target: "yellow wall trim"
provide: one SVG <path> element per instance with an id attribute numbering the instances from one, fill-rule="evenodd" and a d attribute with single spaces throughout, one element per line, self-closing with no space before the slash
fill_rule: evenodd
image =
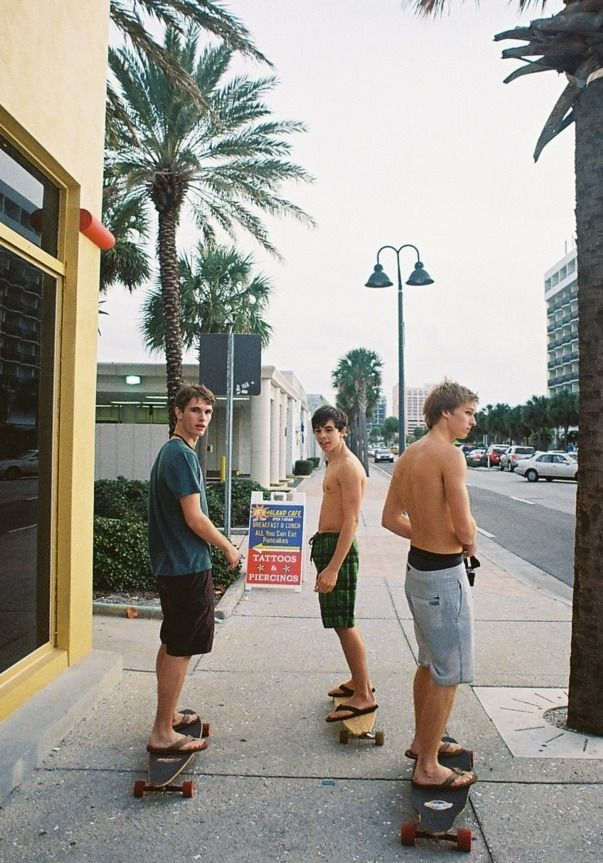
<path id="1" fill-rule="evenodd" d="M 30 655 L 26 667 L 21 671 L 0 684 L 0 721 L 2 721 L 16 709 L 68 668 L 68 656 L 66 651 L 55 649 L 40 656 L 37 661 L 32 662 Z"/>

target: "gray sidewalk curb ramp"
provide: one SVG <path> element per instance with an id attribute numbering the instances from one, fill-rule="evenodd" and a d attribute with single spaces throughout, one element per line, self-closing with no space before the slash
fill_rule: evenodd
<path id="1" fill-rule="evenodd" d="M 72 729 L 120 679 L 122 674 L 122 655 L 108 651 L 92 650 L 85 658 L 69 668 L 54 681 L 16 710 L 2 722 L 0 734 L 0 804 L 4 801 L 17 786 L 31 777 L 32 773 L 48 755 L 51 751 Z"/>

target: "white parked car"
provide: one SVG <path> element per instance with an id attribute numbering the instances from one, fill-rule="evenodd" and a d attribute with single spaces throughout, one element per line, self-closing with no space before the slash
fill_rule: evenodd
<path id="1" fill-rule="evenodd" d="M 535 448 L 531 446 L 525 446 L 511 445 L 501 456 L 499 464 L 499 470 L 506 470 L 510 472 L 514 471 L 519 461 L 523 459 L 530 458 L 535 452 Z"/>
<path id="2" fill-rule="evenodd" d="M 567 479 L 572 480 L 576 479 L 578 467 L 577 461 L 562 452 L 536 452 L 532 457 L 519 460 L 514 472 L 524 477 L 531 482 L 535 482 L 542 478 L 551 481 L 555 479 Z"/>
<path id="3" fill-rule="evenodd" d="M 0 478 L 4 478 L 8 480 L 15 480 L 25 476 L 38 476 L 39 453 L 38 449 L 28 451 L 22 455 L 12 459 L 5 459 L 0 462 Z"/>

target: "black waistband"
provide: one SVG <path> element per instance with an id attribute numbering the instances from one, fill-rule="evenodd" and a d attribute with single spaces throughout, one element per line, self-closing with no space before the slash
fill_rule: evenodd
<path id="1" fill-rule="evenodd" d="M 463 556 L 461 552 L 449 554 L 443 554 L 431 552 L 426 550 L 411 546 L 408 557 L 408 563 L 415 569 L 422 571 L 437 571 L 454 567 L 463 563 Z"/>

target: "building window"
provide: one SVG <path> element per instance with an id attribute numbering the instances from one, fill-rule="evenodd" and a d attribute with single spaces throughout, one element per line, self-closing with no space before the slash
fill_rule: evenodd
<path id="1" fill-rule="evenodd" d="M 0 656 L 0 674 L 52 639 L 51 618 L 51 528 L 52 494 L 51 459 L 53 441 L 55 338 L 57 295 L 57 279 L 0 245 Z"/>
<path id="2" fill-rule="evenodd" d="M 37 169 L 33 166 L 4 138 L 0 134 L 0 221 L 16 232 L 54 257 L 57 257 L 59 208 L 59 190 Z"/>

